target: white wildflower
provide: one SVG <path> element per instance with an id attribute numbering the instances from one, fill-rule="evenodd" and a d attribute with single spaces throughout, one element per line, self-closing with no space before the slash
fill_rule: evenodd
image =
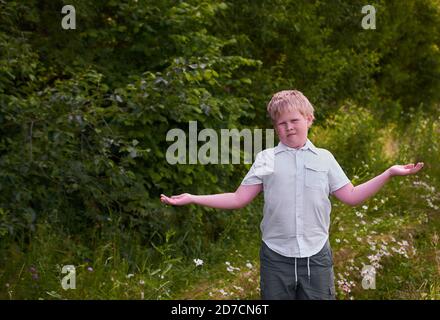
<path id="1" fill-rule="evenodd" d="M 219 291 L 222 295 L 227 296 L 228 295 L 227 291 L 226 293 L 224 289 L 220 289 Z"/>
<path id="2" fill-rule="evenodd" d="M 204 261 L 203 263 L 203 260 L 199 259 L 193 259 L 193 260 L 196 265 L 196 267 L 199 266 L 203 265 Z"/>

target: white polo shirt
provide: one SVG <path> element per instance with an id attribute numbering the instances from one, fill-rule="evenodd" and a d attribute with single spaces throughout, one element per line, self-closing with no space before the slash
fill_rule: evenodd
<path id="1" fill-rule="evenodd" d="M 308 138 L 306 144 L 300 149 L 291 148 L 280 142 L 277 147 L 264 150 L 258 153 L 254 162 L 241 184 L 244 185 L 263 184 L 264 198 L 264 215 L 261 223 L 262 239 L 270 249 L 284 256 L 301 258 L 311 256 L 319 252 L 323 247 L 329 235 L 331 204 L 328 195 L 351 182 L 334 157 L 328 150 L 315 147 Z"/>

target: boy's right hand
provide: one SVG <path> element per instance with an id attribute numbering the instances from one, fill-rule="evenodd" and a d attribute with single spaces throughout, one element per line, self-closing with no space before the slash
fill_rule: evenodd
<path id="1" fill-rule="evenodd" d="M 182 194 L 175 196 L 168 197 L 163 194 L 161 194 L 160 199 L 162 203 L 170 205 L 180 206 L 190 204 L 194 201 L 193 200 L 190 193 L 185 193 L 183 194 Z"/>

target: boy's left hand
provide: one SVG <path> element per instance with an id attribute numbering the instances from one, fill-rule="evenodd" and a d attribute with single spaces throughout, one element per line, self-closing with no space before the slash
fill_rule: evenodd
<path id="1" fill-rule="evenodd" d="M 391 167 L 388 169 L 390 176 L 403 176 L 417 173 L 420 169 L 421 170 L 424 164 L 423 162 L 420 162 L 415 165 L 414 164 L 400 165 L 395 165 Z"/>

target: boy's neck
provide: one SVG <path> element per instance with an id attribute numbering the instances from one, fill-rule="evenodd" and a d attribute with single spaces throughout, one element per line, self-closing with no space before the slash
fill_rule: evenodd
<path id="1" fill-rule="evenodd" d="M 294 146 L 290 145 L 287 143 L 282 142 L 283 144 L 291 148 L 298 149 L 300 149 L 306 145 L 307 141 L 307 139 L 299 146 Z"/>

